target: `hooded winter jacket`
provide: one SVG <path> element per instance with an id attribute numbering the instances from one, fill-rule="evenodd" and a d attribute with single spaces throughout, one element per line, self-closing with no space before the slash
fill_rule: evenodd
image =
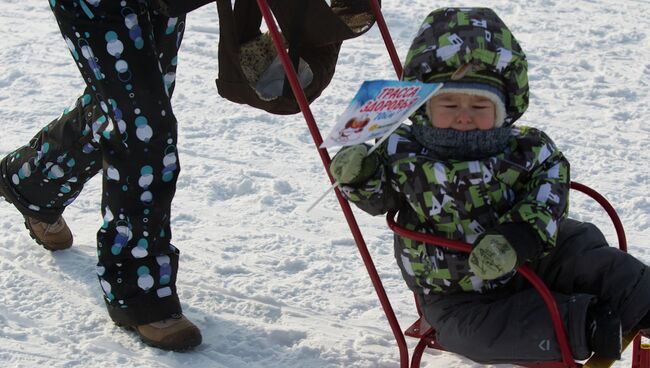
<path id="1" fill-rule="evenodd" d="M 479 235 L 490 229 L 499 229 L 513 245 L 521 260 L 532 260 L 540 257 L 555 245 L 559 221 L 566 217 L 569 186 L 569 164 L 548 136 L 539 130 L 527 127 L 513 127 L 510 141 L 504 152 L 474 161 L 440 160 L 414 138 L 410 126 L 404 125 L 376 150 L 380 158 L 380 166 L 372 178 L 358 185 L 341 187 L 343 194 L 360 208 L 373 215 L 382 214 L 392 209 L 400 210 L 396 222 L 409 229 L 450 239 L 473 243 Z M 506 282 L 513 273 L 487 283 L 473 274 L 467 262 L 468 255 L 448 248 L 431 246 L 395 235 L 395 256 L 409 287 L 418 294 L 481 291 L 490 290 Z"/>
<path id="2" fill-rule="evenodd" d="M 348 199 L 370 214 L 377 215 L 392 209 L 399 210 L 397 222 L 404 227 L 420 232 L 472 243 L 487 230 L 495 230 L 504 235 L 516 250 L 520 262 L 539 258 L 555 245 L 559 222 L 566 216 L 569 186 L 569 164 L 548 136 L 537 129 L 525 127 L 512 127 L 512 123 L 522 115 L 528 106 L 527 64 L 523 51 L 506 26 L 490 8 L 444 8 L 430 13 L 417 33 L 407 56 L 403 79 L 427 82 L 448 82 L 460 67 L 469 70 L 462 78 L 463 82 L 486 84 L 502 91 L 506 98 L 504 127 L 511 130 L 511 136 L 504 149 L 477 159 L 461 160 L 442 158 L 416 136 L 411 126 L 405 125 L 394 133 L 377 151 L 380 163 L 379 168 L 373 177 L 363 183 L 343 187 L 342 191 Z M 395 235 L 395 255 L 409 288 L 420 294 L 438 293 L 442 294 L 495 289 L 513 276 L 514 272 L 487 283 L 474 275 L 467 262 L 468 255 L 447 248 L 431 246 Z M 420 110 L 411 117 L 412 124 L 427 127 L 432 125 L 424 111 Z"/>

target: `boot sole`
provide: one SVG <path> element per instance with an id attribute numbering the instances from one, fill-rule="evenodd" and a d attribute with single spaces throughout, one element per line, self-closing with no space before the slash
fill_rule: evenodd
<path id="1" fill-rule="evenodd" d="M 149 339 L 140 334 L 138 330 L 133 326 L 127 326 L 114 322 L 116 326 L 128 331 L 135 333 L 140 339 L 144 343 L 149 346 L 157 348 L 162 350 L 178 352 L 186 352 L 191 350 L 196 347 L 202 343 L 202 337 L 199 332 L 198 336 L 192 339 L 187 339 L 183 345 L 171 347 L 157 342 Z"/>
<path id="2" fill-rule="evenodd" d="M 136 331 L 136 332 L 140 337 L 141 341 L 150 346 L 164 350 L 172 351 L 177 352 L 184 352 L 189 351 L 201 344 L 202 340 L 201 337 L 189 339 L 184 340 L 184 344 L 171 347 L 153 341 L 146 338 L 141 335 Z"/>

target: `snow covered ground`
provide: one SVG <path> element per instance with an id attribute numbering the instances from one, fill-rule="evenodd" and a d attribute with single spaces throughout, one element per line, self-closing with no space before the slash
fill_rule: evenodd
<path id="1" fill-rule="evenodd" d="M 212 4 L 189 15 L 173 104 L 180 124 L 179 146 L 183 168 L 173 209 L 174 243 L 182 250 L 178 286 L 185 313 L 203 329 L 204 343 L 192 353 L 169 353 L 144 346 L 135 335 L 113 326 L 105 311 L 95 273 L 95 233 L 101 222 L 99 210 L 100 180 L 95 177 L 65 215 L 76 236 L 73 249 L 53 254 L 34 244 L 23 227 L 21 216 L 8 203 L 0 203 L 0 367 L 225 367 L 397 367 L 398 350 L 341 211 L 332 194 L 309 214 L 304 210 L 330 185 L 302 116 L 275 116 L 223 100 L 216 91 L 218 24 L 216 12 Z M 520 122 L 544 128 L 572 161 L 572 179 L 594 187 L 614 203 L 626 227 L 632 253 L 650 263 L 650 173 L 647 169 L 650 157 L 650 36 L 650 0 L 502 0 L 479 2 L 496 10 L 521 42 L 530 61 L 531 106 Z M 2 0 L 0 4 L 0 150 L 2 156 L 22 144 L 69 105 L 83 89 L 82 81 L 62 40 L 46 0 Z M 395 77 L 376 26 L 363 37 L 344 43 L 333 83 L 311 107 L 324 136 L 363 80 Z M 382 218 L 373 218 L 357 210 L 356 216 L 403 329 L 415 319 L 412 297 L 404 285 L 392 255 L 391 235 Z M 433 7 L 473 5 L 465 1 L 383 0 L 386 19 L 402 59 L 419 24 Z M 597 223 L 614 242 L 613 231 L 603 212 L 581 195 L 573 196 L 572 216 Z M 424 357 L 422 367 L 479 367 L 475 363 L 450 354 L 430 351 Z M 625 360 L 616 367 L 629 367 L 629 352 Z"/>

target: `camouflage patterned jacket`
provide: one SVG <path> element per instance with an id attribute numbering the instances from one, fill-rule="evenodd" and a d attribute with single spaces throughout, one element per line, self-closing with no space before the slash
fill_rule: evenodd
<path id="1" fill-rule="evenodd" d="M 471 243 L 484 231 L 497 228 L 501 230 L 525 261 L 537 259 L 556 244 L 558 224 L 567 214 L 569 185 L 569 164 L 548 136 L 540 130 L 521 126 L 512 128 L 512 137 L 506 149 L 497 155 L 474 161 L 438 160 L 413 137 L 409 125 L 402 125 L 378 150 L 380 165 L 373 178 L 359 185 L 342 187 L 343 195 L 369 214 L 378 215 L 393 209 L 399 210 L 397 222 L 408 229 Z M 395 256 L 410 289 L 420 294 L 437 293 L 442 294 L 473 291 L 484 292 L 507 282 L 514 273 L 489 282 L 481 280 L 472 273 L 467 261 L 467 255 L 447 248 L 432 246 L 395 235 Z M 513 238 L 512 234 L 530 234 L 525 241 Z"/>

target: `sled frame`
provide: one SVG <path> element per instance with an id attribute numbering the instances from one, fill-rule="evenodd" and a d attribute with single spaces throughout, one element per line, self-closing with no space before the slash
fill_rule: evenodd
<path id="1" fill-rule="evenodd" d="M 349 203 L 336 188 L 335 193 L 381 305 L 397 343 L 400 357 L 400 368 L 419 367 L 423 351 L 428 347 L 444 350 L 436 341 L 433 329 L 424 321 L 418 308 L 419 319 L 403 333 L 374 264 Z M 323 140 L 304 92 L 300 85 L 297 74 L 285 49 L 277 26 L 267 0 L 256 0 L 286 74 L 287 79 L 305 120 L 323 165 L 331 183 L 335 182 L 328 169 L 331 159 L 326 149 L 320 148 Z M 549 291 L 540 279 L 525 266 L 519 266 L 518 271 L 528 279 L 544 298 L 551 314 L 562 355 L 562 362 L 527 362 L 518 365 L 533 368 L 573 368 L 581 366 L 573 360 L 563 325 L 560 321 L 558 309 Z M 368 0 L 398 79 L 402 76 L 403 69 L 384 18 L 378 0 Z M 620 249 L 627 251 L 625 235 L 619 218 L 612 206 L 602 196 L 592 189 L 578 183 L 572 182 L 571 187 L 592 197 L 604 207 L 612 220 L 617 232 Z M 633 355 L 632 368 L 650 368 L 646 355 L 641 349 L 640 336 L 638 334 L 633 343 Z M 411 361 L 405 336 L 415 337 L 420 339 L 416 346 Z M 644 365 L 640 365 L 643 359 Z"/>
<path id="2" fill-rule="evenodd" d="M 562 356 L 562 362 L 548 362 L 532 363 L 528 362 L 512 363 L 523 367 L 543 367 L 547 368 L 574 367 L 580 366 L 573 359 L 569 346 L 564 325 L 561 320 L 560 314 L 552 294 L 543 282 L 528 266 L 523 265 L 517 268 L 517 272 L 530 282 L 543 299 L 550 313 L 556 336 Z M 416 338 L 420 340 L 415 348 L 412 358 L 411 367 L 419 367 L 421 357 L 425 349 L 429 347 L 444 351 L 446 349 L 436 341 L 435 331 L 424 319 L 419 307 L 417 298 L 415 298 L 419 319 L 405 331 L 405 335 Z M 442 237 L 425 234 L 405 229 L 397 224 L 394 219 L 397 211 L 390 211 L 387 216 L 387 223 L 390 229 L 397 234 L 413 240 L 423 242 L 430 246 L 441 246 L 468 253 L 471 251 L 471 245 L 463 242 L 452 240 Z M 617 233 L 619 248 L 623 251 L 627 251 L 627 242 L 622 224 L 615 210 L 607 200 L 594 190 L 582 184 L 575 182 L 571 182 L 570 187 L 587 195 L 595 200 L 603 207 L 610 217 Z M 640 336 L 635 336 L 633 343 L 635 353 L 640 344 Z M 642 367 L 633 363 L 632 368 Z"/>

